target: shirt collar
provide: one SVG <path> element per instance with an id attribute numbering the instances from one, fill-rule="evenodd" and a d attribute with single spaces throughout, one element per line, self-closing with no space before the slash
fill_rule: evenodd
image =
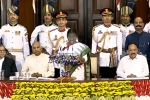
<path id="1" fill-rule="evenodd" d="M 51 26 L 53 23 L 52 22 L 48 24 L 44 23 L 45 26 Z"/>
<path id="2" fill-rule="evenodd" d="M 42 53 L 38 56 L 37 57 L 34 53 L 33 56 L 33 57 L 38 58 L 39 58 L 44 54 Z"/>
<path id="3" fill-rule="evenodd" d="M 14 24 L 9 23 L 10 26 L 17 26 L 18 23 Z"/>
<path id="4" fill-rule="evenodd" d="M 135 31 L 135 33 L 141 35 L 142 33 L 143 35 L 143 31 L 139 34 L 139 33 Z"/>
<path id="5" fill-rule="evenodd" d="M 131 23 L 125 25 L 124 23 L 121 24 L 125 27 L 127 27 L 131 25 Z"/>
<path id="6" fill-rule="evenodd" d="M 129 58 L 131 57 L 129 56 L 128 55 L 129 60 L 139 59 L 138 58 L 138 53 L 134 59 Z"/>
<path id="7" fill-rule="evenodd" d="M 59 32 L 63 32 L 66 31 L 66 28 L 65 28 L 61 30 L 59 28 L 58 30 Z"/>
<path id="8" fill-rule="evenodd" d="M 105 25 L 104 23 L 104 27 L 108 28 L 111 27 L 111 23 L 110 25 Z"/>

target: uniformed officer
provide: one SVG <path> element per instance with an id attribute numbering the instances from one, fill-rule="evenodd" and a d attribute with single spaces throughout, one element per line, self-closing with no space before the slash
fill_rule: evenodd
<path id="1" fill-rule="evenodd" d="M 58 25 L 58 28 L 53 30 L 49 31 L 48 38 L 49 36 L 49 42 L 51 43 L 53 50 L 53 54 L 57 52 L 58 50 L 59 45 L 62 43 L 67 42 L 67 32 L 69 28 L 66 28 L 67 20 L 68 13 L 64 11 L 58 11 L 60 12 L 56 12 L 54 16 L 55 16 L 57 25 Z"/>
<path id="2" fill-rule="evenodd" d="M 105 24 L 94 26 L 92 32 L 92 53 L 94 54 L 98 53 L 99 55 L 99 60 L 100 72 L 100 76 L 103 78 L 114 78 L 114 77 L 116 74 L 117 59 L 117 57 L 119 61 L 120 60 L 120 56 L 122 53 L 122 35 L 120 31 L 120 28 L 115 24 L 111 24 L 111 22 L 113 19 L 113 10 L 109 8 L 105 8 L 101 10 L 100 13 L 102 15 L 102 19 L 104 23 Z"/>
<path id="3" fill-rule="evenodd" d="M 7 48 L 8 50 L 11 54 L 16 56 L 16 62 L 17 70 L 20 71 L 21 71 L 22 65 L 24 63 L 24 59 L 30 54 L 29 51 L 29 47 L 28 38 L 27 29 L 23 26 L 19 24 L 18 24 L 17 20 L 18 20 L 19 11 L 17 7 L 15 6 L 11 6 L 13 7 L 8 8 L 8 15 L 10 23 L 3 26 L 2 26 L 1 30 L 0 37 L 2 37 L 3 41 L 2 41 L 4 46 L 5 46 L 6 50 Z"/>
<path id="4" fill-rule="evenodd" d="M 58 51 L 59 46 L 63 43 L 67 42 L 67 32 L 69 28 L 66 27 L 67 21 L 67 19 L 68 13 L 64 11 L 59 11 L 55 13 L 54 16 L 56 18 L 56 22 L 58 26 L 58 29 L 56 29 L 49 31 L 48 35 L 49 39 L 49 41 L 53 49 L 53 50 L 52 54 L 56 54 Z M 55 77 L 59 77 L 60 75 L 60 67 L 58 66 L 59 65 L 54 63 L 55 69 Z"/>
<path id="5" fill-rule="evenodd" d="M 130 23 L 131 17 L 130 19 L 130 15 L 134 12 L 133 11 L 130 7 L 126 6 L 124 6 L 123 8 L 122 6 L 120 13 L 121 11 L 121 23 L 122 23 L 120 28 L 121 28 L 122 35 L 123 39 L 122 43 L 123 51 L 125 47 L 125 42 L 126 38 L 129 34 L 134 33 L 135 29 L 133 25 L 133 24 Z"/>
<path id="6" fill-rule="evenodd" d="M 51 6 L 47 4 L 46 4 L 43 9 L 43 14 L 44 24 L 37 26 L 34 30 L 31 35 L 31 42 L 30 40 L 31 46 L 35 40 L 36 40 L 38 35 L 39 35 L 39 40 L 42 47 L 46 49 L 46 51 L 50 54 L 52 53 L 52 49 L 50 44 L 48 40 L 48 31 L 52 30 L 57 28 L 57 26 L 52 22 L 54 13 L 54 8 Z"/>

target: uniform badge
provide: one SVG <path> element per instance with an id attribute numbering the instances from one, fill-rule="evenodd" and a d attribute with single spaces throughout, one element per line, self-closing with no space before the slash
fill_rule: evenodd
<path id="1" fill-rule="evenodd" d="M 110 31 L 110 35 L 116 35 L 118 33 L 115 31 Z"/>
<path id="2" fill-rule="evenodd" d="M 98 34 L 102 34 L 102 33 L 101 29 L 98 33 Z"/>
<path id="3" fill-rule="evenodd" d="M 131 34 L 135 32 L 133 30 L 129 30 L 129 34 Z"/>
<path id="4" fill-rule="evenodd" d="M 42 29 L 40 33 L 44 32 Z"/>
<path id="5" fill-rule="evenodd" d="M 120 30 L 121 33 L 123 33 L 123 30 Z"/>
<path id="6" fill-rule="evenodd" d="M 57 40 L 57 35 L 56 36 L 55 34 L 54 41 Z"/>
<path id="7" fill-rule="evenodd" d="M 5 30 L 5 32 L 11 32 L 9 30 Z"/>
<path id="8" fill-rule="evenodd" d="M 15 31 L 15 35 L 20 35 L 20 31 Z"/>

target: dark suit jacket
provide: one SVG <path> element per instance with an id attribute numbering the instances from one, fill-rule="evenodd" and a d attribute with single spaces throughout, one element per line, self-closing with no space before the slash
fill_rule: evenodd
<path id="1" fill-rule="evenodd" d="M 9 78 L 11 76 L 15 76 L 15 72 L 17 72 L 17 68 L 14 60 L 10 58 L 6 57 L 5 56 L 2 66 L 2 70 L 4 70 L 4 76 L 5 78 Z"/>

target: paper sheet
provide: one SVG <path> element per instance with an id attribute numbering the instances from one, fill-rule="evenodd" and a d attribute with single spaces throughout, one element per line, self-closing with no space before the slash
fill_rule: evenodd
<path id="1" fill-rule="evenodd" d="M 149 77 L 137 77 L 135 78 L 117 78 L 117 80 L 140 80 L 145 79 L 149 79 Z"/>

